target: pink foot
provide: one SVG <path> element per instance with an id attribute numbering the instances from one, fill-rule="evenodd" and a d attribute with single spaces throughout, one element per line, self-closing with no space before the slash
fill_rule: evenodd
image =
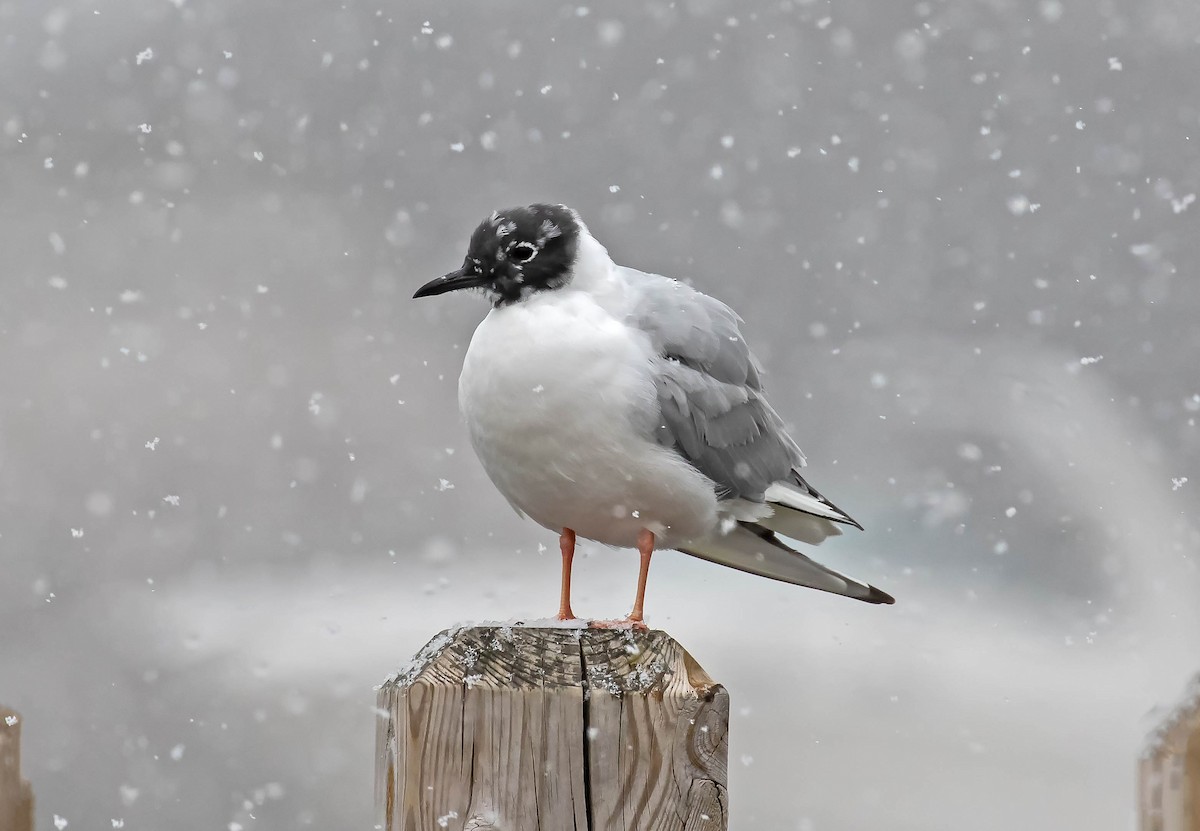
<path id="1" fill-rule="evenodd" d="M 589 628 L 598 629 L 630 629 L 634 631 L 648 631 L 648 627 L 643 620 L 630 618 L 607 620 L 592 620 L 588 622 Z"/>

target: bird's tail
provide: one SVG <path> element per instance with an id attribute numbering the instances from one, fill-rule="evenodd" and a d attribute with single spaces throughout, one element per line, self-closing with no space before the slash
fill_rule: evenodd
<path id="1" fill-rule="evenodd" d="M 750 522 L 739 522 L 730 532 L 676 546 L 680 550 L 690 555 L 763 577 L 833 593 L 875 604 L 893 604 L 894 598 L 881 590 L 825 567 L 786 545 L 773 531 Z"/>

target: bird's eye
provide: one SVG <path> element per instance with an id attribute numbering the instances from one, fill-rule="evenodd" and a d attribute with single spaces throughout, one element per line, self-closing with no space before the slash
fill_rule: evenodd
<path id="1" fill-rule="evenodd" d="M 509 253 L 509 258 L 516 263 L 526 263 L 533 259 L 537 252 L 536 246 L 531 243 L 525 242 L 520 242 L 513 245 Z"/>

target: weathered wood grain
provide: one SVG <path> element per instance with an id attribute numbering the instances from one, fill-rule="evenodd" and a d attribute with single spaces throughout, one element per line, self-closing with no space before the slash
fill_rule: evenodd
<path id="1" fill-rule="evenodd" d="M 671 637 L 660 631 L 480 627 L 442 632 L 421 651 L 409 667 L 380 687 L 376 783 L 379 827 L 388 831 L 509 829 L 513 831 L 723 831 L 728 828 L 726 779 L 728 696 Z"/>
<path id="2" fill-rule="evenodd" d="M 1200 831 L 1200 674 L 1189 683 L 1181 702 L 1167 712 L 1150 736 L 1138 765 L 1138 826 L 1141 831 Z"/>
<path id="3" fill-rule="evenodd" d="M 21 718 L 13 711 L 0 706 L 0 831 L 33 831 L 33 799 L 29 784 L 20 777 L 20 742 Z"/>

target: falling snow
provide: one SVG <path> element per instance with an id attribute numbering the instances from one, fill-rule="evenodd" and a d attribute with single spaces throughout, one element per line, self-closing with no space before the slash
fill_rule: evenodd
<path id="1" fill-rule="evenodd" d="M 141 4 L 7 3 L 0 88 L 0 177 L 6 198 L 0 331 L 4 400 L 0 607 L 15 616 L 0 647 L 7 704 L 19 704 L 41 827 L 210 828 L 237 831 L 370 826 L 361 773 L 375 749 L 361 723 L 372 687 L 436 632 L 468 617 L 541 618 L 557 603 L 558 532 L 515 516 L 483 472 L 457 408 L 457 372 L 487 302 L 471 292 L 411 301 L 416 286 L 461 266 L 471 228 L 491 210 L 533 199 L 570 202 L 620 263 L 676 277 L 732 305 L 762 365 L 764 393 L 809 459 L 803 477 L 863 523 L 804 553 L 877 583 L 899 599 L 885 610 L 754 578 L 669 551 L 655 557 L 648 592 L 649 621 L 676 634 L 729 689 L 734 709 L 732 827 L 823 829 L 834 817 L 855 826 L 1000 828 L 1020 805 L 1034 827 L 1102 827 L 1133 812 L 1129 754 L 1110 739 L 1139 729 L 1137 715 L 1178 693 L 1179 655 L 1200 655 L 1195 478 L 1200 456 L 1200 397 L 1195 364 L 1200 136 L 1183 80 L 1200 76 L 1200 23 L 1188 3 L 1088 4 L 1035 0 L 1017 14 L 967 0 L 914 3 L 894 12 L 868 2 L 577 4 L 542 12 L 515 4 L 353 4 L 174 0 Z M 612 618 L 628 612 L 637 556 L 581 540 L 576 562 L 577 613 Z M 803 624 L 773 627 L 767 642 L 786 661 L 762 661 L 751 615 L 715 615 L 725 608 Z M 551 384 L 529 372 L 515 407 L 545 405 Z M 933 781 L 955 800 L 912 800 L 913 784 Z M 438 804 L 432 817 L 461 828 L 468 806 Z M 87 736 L 78 753 L 58 752 L 59 736 Z M 64 678 L 86 707 L 60 707 Z M 605 354 L 578 369 L 605 378 Z M 706 330 L 688 320 L 679 331 L 703 342 Z"/>

